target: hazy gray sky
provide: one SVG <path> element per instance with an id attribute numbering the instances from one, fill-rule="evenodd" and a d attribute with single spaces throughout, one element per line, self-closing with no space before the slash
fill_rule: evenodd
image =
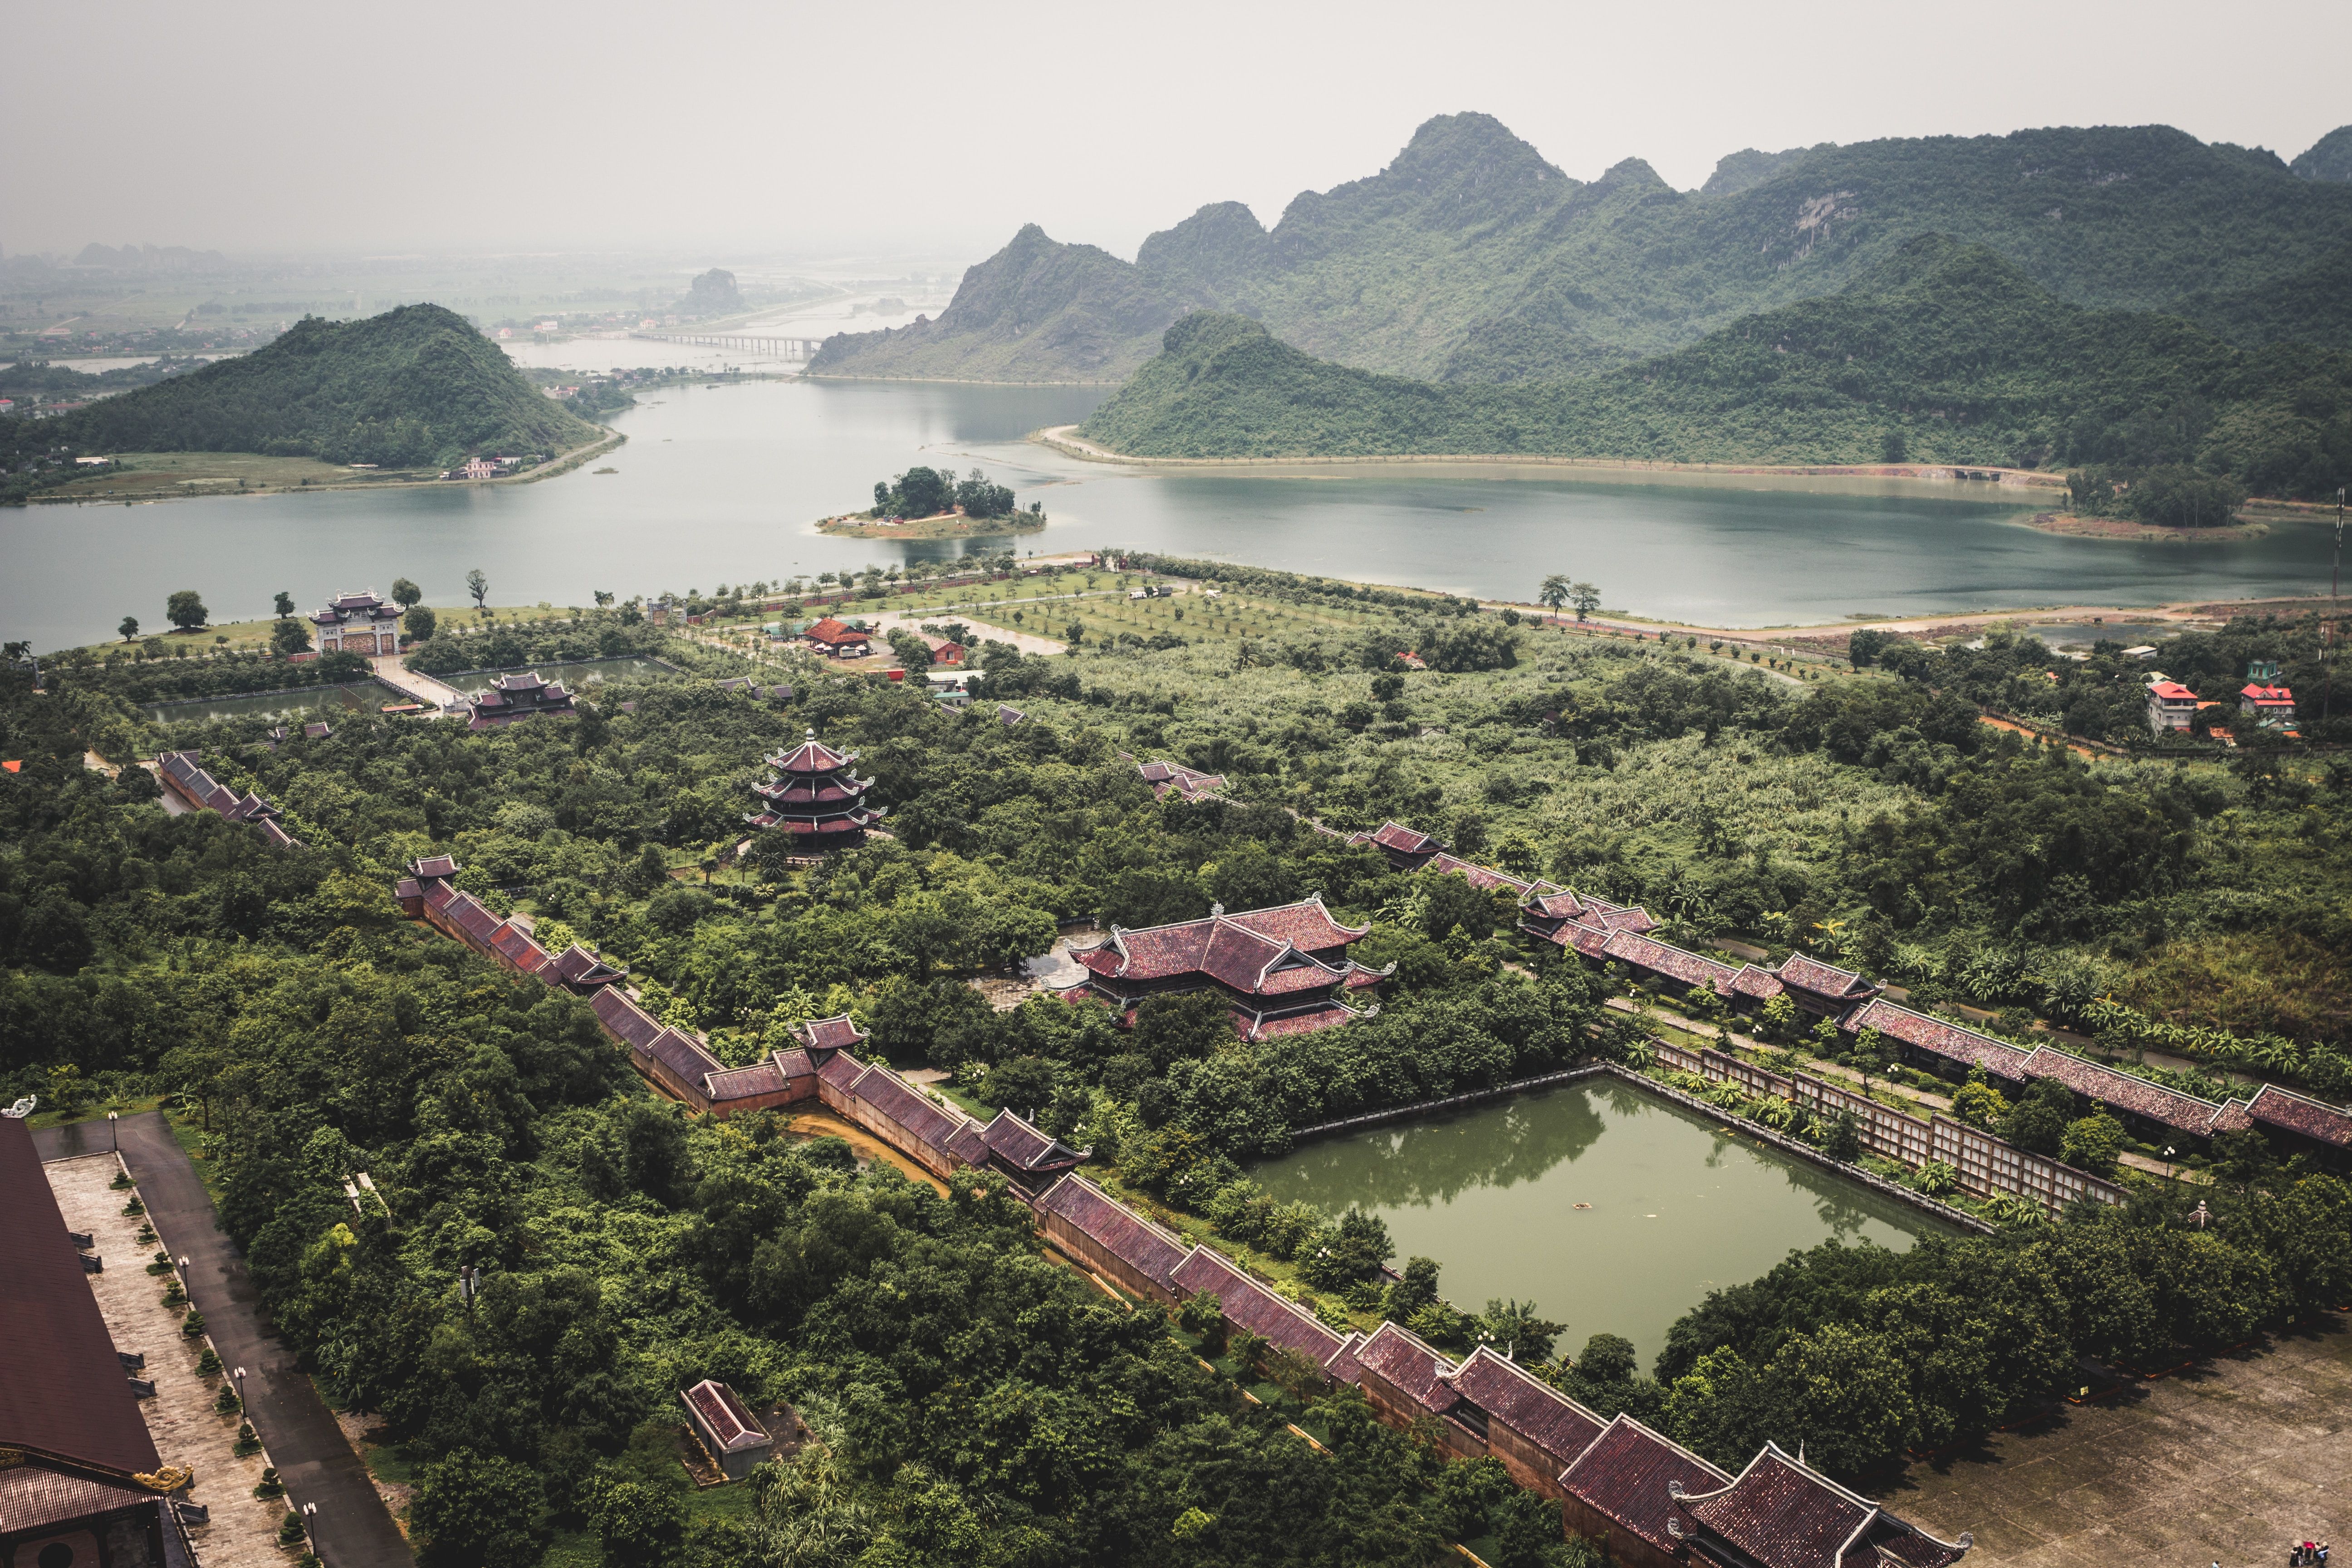
<path id="1" fill-rule="evenodd" d="M 1292 195 L 1373 173 L 1428 115 L 1475 108 L 1494 113 L 1574 177 L 1641 155 L 1678 186 L 1696 185 L 1725 152 L 1898 135 L 1990 133 L 2044 124 L 2159 122 L 2292 155 L 2352 114 L 2352 6 L 2342 0 L 2246 0 L 2227 7 L 2170 0 L 1980 0 L 1969 5 L 1824 0 L 1788 4 L 1347 3 L 750 5 L 410 0 L 397 6 L 134 0 L 129 5 L 11 5 L 10 151 L 0 163 L 0 244 L 11 251 L 133 241 L 250 250 L 611 247 L 733 255 L 919 247 L 977 258 L 1024 221 L 1130 256 L 1140 238 L 1212 200 L 1242 199 L 1271 225 Z"/>

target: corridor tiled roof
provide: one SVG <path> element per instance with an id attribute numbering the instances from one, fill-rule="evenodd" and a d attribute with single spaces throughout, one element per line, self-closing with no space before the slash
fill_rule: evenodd
<path id="1" fill-rule="evenodd" d="M 2216 1103 L 2170 1089 L 2144 1079 L 2044 1046 L 2035 1048 L 2022 1067 L 2027 1079 L 2054 1078 L 2073 1089 L 2114 1109 L 2129 1111 L 2185 1133 L 2203 1134 L 2221 1108 Z"/>
<path id="2" fill-rule="evenodd" d="M 1842 1027 L 1855 1034 L 1864 1027 L 1876 1029 L 1882 1036 L 1943 1058 L 1978 1068 L 2016 1082 L 2025 1081 L 2031 1052 L 1996 1037 L 1903 1006 L 1878 996 L 1849 1015 Z"/>
<path id="3" fill-rule="evenodd" d="M 1216 1297 L 1228 1321 L 1259 1335 L 1270 1342 L 1310 1359 L 1318 1366 L 1327 1365 L 1342 1346 L 1342 1337 L 1247 1276 L 1211 1247 L 1196 1247 L 1172 1274 L 1171 1284 L 1186 1294 L 1206 1291 Z"/>
<path id="4" fill-rule="evenodd" d="M 1489 1346 L 1482 1344 L 1463 1361 L 1447 1381 L 1463 1398 L 1553 1457 L 1557 1465 L 1564 1467 L 1585 1450 L 1601 1433 L 1605 1425 L 1601 1418 Z"/>
<path id="5" fill-rule="evenodd" d="M 1355 1354 L 1360 1367 L 1377 1373 L 1432 1415 L 1441 1415 L 1455 1404 L 1459 1395 L 1446 1381 L 1455 1364 L 1435 1349 L 1392 1321 L 1384 1321 Z"/>
<path id="6" fill-rule="evenodd" d="M 1038 1199 L 1038 1209 L 1056 1215 L 1149 1279 L 1167 1287 L 1190 1249 L 1181 1239 L 1116 1201 L 1091 1182 L 1075 1173 L 1061 1178 Z"/>
<path id="7" fill-rule="evenodd" d="M 1857 998 L 1874 994 L 1877 989 L 1857 973 L 1832 965 L 1801 952 L 1794 952 L 1782 963 L 1777 973 L 1784 984 L 1807 992 L 1836 999 Z"/>
<path id="8" fill-rule="evenodd" d="M 1765 1568 L 1874 1568 L 1884 1557 L 1909 1568 L 1946 1568 L 1968 1551 L 1971 1538 L 1948 1543 L 1926 1535 L 1875 1503 L 1832 1481 L 1769 1442 L 1733 1482 L 1717 1490 L 1693 1495 L 1687 1487 L 1679 1505 L 1686 1515 Z"/>
<path id="9" fill-rule="evenodd" d="M 2273 1084 L 2265 1084 L 2247 1104 L 2246 1113 L 2254 1122 L 2278 1127 L 2338 1147 L 2352 1147 L 2352 1113 Z"/>
<path id="10" fill-rule="evenodd" d="M 1669 1485 L 1693 1489 L 1718 1487 L 1730 1482 L 1730 1476 L 1627 1415 L 1619 1415 L 1559 1478 L 1562 1489 L 1659 1552 L 1675 1554 L 1682 1543 L 1667 1528 L 1667 1520 L 1679 1512 Z"/>

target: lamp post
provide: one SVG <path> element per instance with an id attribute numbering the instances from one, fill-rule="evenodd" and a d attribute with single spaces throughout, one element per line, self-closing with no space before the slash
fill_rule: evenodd
<path id="1" fill-rule="evenodd" d="M 247 1373 L 243 1366 L 239 1365 L 233 1369 L 232 1377 L 236 1389 L 240 1408 L 245 1410 L 245 1386 Z M 249 1408 L 244 1411 L 249 1420 Z"/>
<path id="2" fill-rule="evenodd" d="M 119 1113 L 113 1110 L 109 1110 L 108 1119 L 110 1125 L 110 1151 L 119 1153 Z"/>

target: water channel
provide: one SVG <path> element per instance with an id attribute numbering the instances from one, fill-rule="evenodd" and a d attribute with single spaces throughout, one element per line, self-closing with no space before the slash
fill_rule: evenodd
<path id="1" fill-rule="evenodd" d="M 1024 552 L 1126 544 L 1346 577 L 1526 599 L 1554 571 L 1599 584 L 1609 607 L 1734 626 L 2059 603 L 2137 604 L 2325 589 L 2328 527 L 2283 522 L 2263 538 L 2221 542 L 2148 542 L 2055 536 L 2022 526 L 2020 500 L 1988 485 L 1473 469 L 1412 466 L 1299 476 L 1137 469 L 1073 460 L 1023 438 L 1030 430 L 1084 418 L 1108 389 L 772 380 L 665 388 L 614 420 L 629 442 L 609 457 L 561 478 L 527 485 L 439 485 L 121 505 L 42 505 L 0 511 L 0 632 L 44 649 L 104 638 L 126 612 L 156 626 L 170 591 L 195 587 L 218 621 L 264 616 L 280 588 L 304 604 L 408 575 L 439 605 L 463 605 L 467 568 L 484 570 L 493 603 L 586 605 L 594 590 L 648 594 L 964 552 L 961 542 L 873 542 L 816 535 L 812 520 L 864 503 L 875 480 L 918 463 L 985 470 L 1048 510 L 1052 526 L 1017 540 Z M 596 342 L 582 350 L 599 363 L 619 345 Z"/>
<path id="2" fill-rule="evenodd" d="M 1646 1368 L 1672 1322 L 1713 1289 L 1755 1279 L 1792 1250 L 1832 1238 L 1903 1249 L 1943 1226 L 1926 1215 L 1614 1079 L 1600 1079 L 1309 1143 L 1250 1173 L 1279 1202 L 1304 1200 L 1334 1216 L 1357 1205 L 1385 1221 L 1400 1259 L 1423 1255 L 1439 1262 L 1444 1294 L 1468 1311 L 1496 1297 L 1535 1301 L 1548 1318 L 1569 1324 L 1559 1350 L 1573 1354 L 1592 1332 L 1613 1331 L 1632 1341 Z"/>

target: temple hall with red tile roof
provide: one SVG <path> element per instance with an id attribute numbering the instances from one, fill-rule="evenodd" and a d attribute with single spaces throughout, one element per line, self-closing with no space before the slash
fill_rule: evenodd
<path id="1" fill-rule="evenodd" d="M 1969 1552 L 1974 1537 L 1965 1533 L 1956 1542 L 1943 1542 L 1814 1470 L 1769 1441 L 1736 1479 L 1703 1492 L 1680 1480 L 1669 1485 L 1677 1513 L 1668 1519 L 1703 1556 L 1720 1563 L 1763 1568 L 1947 1568 Z"/>
<path id="2" fill-rule="evenodd" d="M 1204 919 L 1133 931 L 1114 924 L 1108 938 L 1093 948 L 1072 948 L 1070 956 L 1088 972 L 1087 985 L 1125 1014 L 1147 996 L 1209 989 L 1223 996 L 1246 1038 L 1344 1022 L 1360 1011 L 1341 997 L 1344 991 L 1368 989 L 1394 968 L 1373 971 L 1349 959 L 1346 949 L 1370 929 L 1342 926 L 1328 912 L 1318 895 L 1295 904 L 1228 914 L 1219 905 Z"/>
<path id="3" fill-rule="evenodd" d="M 815 856 L 859 847 L 886 812 L 865 800 L 875 781 L 855 776 L 856 753 L 836 751 L 818 742 L 812 728 L 800 746 L 768 756 L 763 762 L 774 776 L 752 787 L 762 802 L 762 809 L 747 815 L 745 820 L 755 827 L 788 833 L 795 854 Z"/>
<path id="4" fill-rule="evenodd" d="M 534 671 L 525 670 L 495 676 L 488 688 L 466 700 L 468 731 L 481 731 L 539 717 L 565 718 L 577 717 L 573 697 L 559 683 L 551 683 Z"/>
<path id="5" fill-rule="evenodd" d="M 810 625 L 802 635 L 814 649 L 835 658 L 862 657 L 866 653 L 871 638 L 867 632 L 852 627 L 834 617 L 828 616 Z"/>

